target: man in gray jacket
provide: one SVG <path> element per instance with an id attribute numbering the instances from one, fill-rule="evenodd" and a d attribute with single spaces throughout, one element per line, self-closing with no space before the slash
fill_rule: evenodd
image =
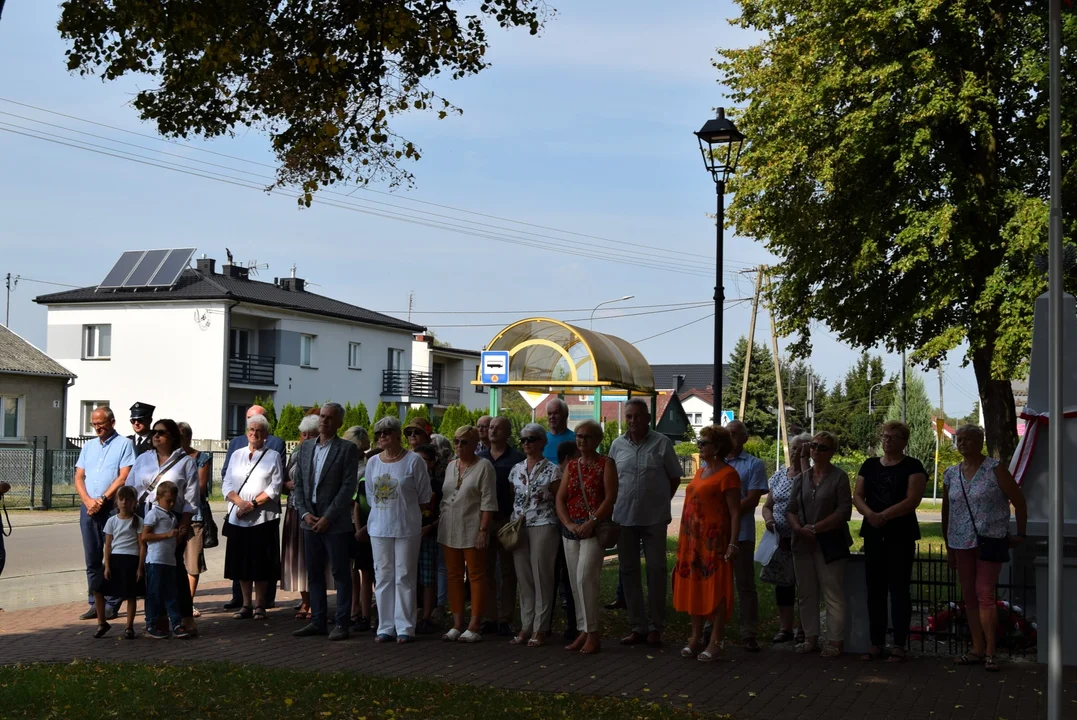
<path id="1" fill-rule="evenodd" d="M 329 636 L 329 640 L 342 640 L 348 638 L 352 591 L 349 545 L 353 533 L 352 518 L 353 497 L 357 487 L 358 449 L 354 444 L 336 437 L 343 421 L 344 408 L 336 403 L 327 403 L 321 406 L 319 421 L 319 437 L 301 443 L 294 487 L 295 506 L 301 519 L 305 548 L 305 557 L 311 608 L 311 622 L 292 634 L 296 636 L 324 635 L 327 631 L 327 595 L 325 578 L 326 564 L 330 566 L 336 587 L 335 626 Z"/>

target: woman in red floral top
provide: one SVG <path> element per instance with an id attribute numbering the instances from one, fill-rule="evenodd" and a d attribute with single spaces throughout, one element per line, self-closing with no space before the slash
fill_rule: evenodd
<path id="1" fill-rule="evenodd" d="M 607 486 L 604 470 L 607 457 L 598 454 L 597 450 L 603 438 L 603 430 L 599 424 L 589 419 L 579 424 L 575 431 L 580 457 L 569 461 L 557 492 L 556 503 L 557 513 L 563 525 L 564 546 L 571 587 L 575 603 L 577 627 L 581 633 L 566 649 L 592 655 L 600 650 L 600 576 L 605 550 L 594 536 L 594 528 L 599 520 L 608 520 L 612 515 L 617 493 L 616 479 Z"/>

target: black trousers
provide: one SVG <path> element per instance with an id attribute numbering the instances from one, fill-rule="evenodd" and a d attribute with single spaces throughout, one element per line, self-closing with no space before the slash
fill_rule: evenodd
<path id="1" fill-rule="evenodd" d="M 895 647 L 906 646 L 911 619 L 911 603 L 910 586 L 915 547 L 915 540 L 887 540 L 875 538 L 865 538 L 864 546 L 870 638 L 871 644 L 882 649 L 885 645 L 888 623 L 888 599 L 893 630 Z"/>

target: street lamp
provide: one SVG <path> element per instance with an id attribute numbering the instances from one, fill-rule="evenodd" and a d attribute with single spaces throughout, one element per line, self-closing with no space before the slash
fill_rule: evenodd
<path id="1" fill-rule="evenodd" d="M 604 301 L 595 306 L 591 313 L 589 329 L 593 329 L 593 321 L 594 315 L 598 308 L 604 305 L 619 302 L 626 301 L 634 298 L 634 295 L 628 295 L 618 298 Z"/>
<path id="2" fill-rule="evenodd" d="M 714 340 L 714 376 L 713 385 L 716 398 L 720 397 L 722 390 L 722 345 L 724 288 L 722 280 L 723 263 L 724 199 L 727 179 L 734 173 L 745 138 L 725 116 L 724 108 L 718 108 L 717 117 L 706 122 L 700 130 L 694 133 L 697 137 L 705 168 L 711 175 L 716 186 L 717 198 L 716 247 L 716 282 L 714 296 L 715 305 Z M 721 404 L 715 402 L 713 422 L 717 424 L 720 418 Z"/>
<path id="3" fill-rule="evenodd" d="M 872 415 L 874 414 L 874 408 L 872 400 L 872 396 L 875 389 L 887 385 L 892 384 L 892 380 L 888 382 L 882 382 L 874 384 L 869 390 L 869 414 Z"/>

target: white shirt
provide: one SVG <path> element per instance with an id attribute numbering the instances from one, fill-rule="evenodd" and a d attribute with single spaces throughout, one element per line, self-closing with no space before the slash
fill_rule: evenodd
<path id="1" fill-rule="evenodd" d="M 401 538 L 419 536 L 421 532 L 421 505 L 431 502 L 432 493 L 429 475 L 425 460 L 417 454 L 408 450 L 402 458 L 392 463 L 383 462 L 381 453 L 369 459 L 366 468 L 365 490 L 371 510 L 367 526 L 368 534 L 372 537 Z"/>
<path id="2" fill-rule="evenodd" d="M 281 455 L 274 450 L 264 447 L 252 454 L 249 446 L 239 448 L 230 456 L 227 471 L 222 486 L 222 492 L 226 497 L 233 492 L 237 492 L 241 499 L 252 503 L 258 495 L 265 493 L 271 500 L 279 497 L 284 475 Z M 250 527 L 277 519 L 279 515 L 279 503 L 270 502 L 258 507 L 253 511 L 241 516 L 235 511 L 233 503 L 229 502 L 227 513 L 229 522 L 235 526 Z M 249 472 L 251 476 L 244 482 Z"/>
<path id="3" fill-rule="evenodd" d="M 171 538 L 147 543 L 145 562 L 149 564 L 157 564 L 175 566 L 176 538 Z M 178 527 L 178 522 L 173 514 L 162 509 L 158 505 L 147 510 L 146 516 L 143 522 L 143 528 L 154 534 L 164 534 Z"/>
<path id="4" fill-rule="evenodd" d="M 317 491 L 326 458 L 327 458 L 331 442 L 322 443 L 320 436 L 314 447 L 314 464 L 315 462 L 312 496 L 312 500 L 317 497 Z"/>
<path id="5" fill-rule="evenodd" d="M 147 509 L 156 506 L 156 490 L 163 481 L 171 481 L 177 485 L 178 493 L 174 509 L 178 514 L 195 513 L 198 509 L 200 500 L 199 495 L 198 470 L 196 462 L 181 449 L 176 449 L 164 463 L 159 463 L 156 450 L 144 452 L 136 458 L 125 484 L 134 488 L 139 499 L 148 492 L 146 499 Z M 178 456 L 182 457 L 157 480 L 158 473 Z"/>
<path id="6" fill-rule="evenodd" d="M 141 520 L 135 514 L 126 520 L 117 515 L 113 515 L 105 522 L 104 533 L 112 536 L 111 555 L 139 555 L 139 543 L 138 539 L 142 526 Z"/>

